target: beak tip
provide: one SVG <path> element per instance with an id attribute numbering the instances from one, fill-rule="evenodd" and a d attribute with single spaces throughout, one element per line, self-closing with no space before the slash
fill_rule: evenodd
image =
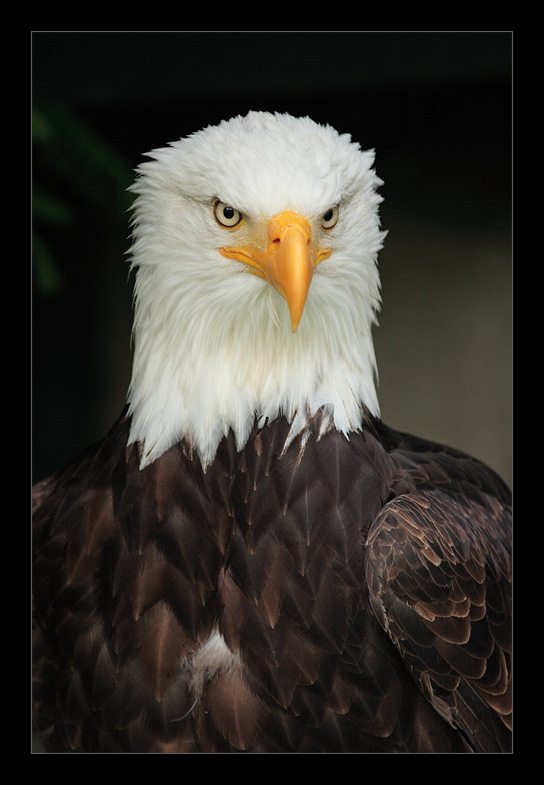
<path id="1" fill-rule="evenodd" d="M 289 307 L 289 314 L 291 326 L 292 334 L 296 333 L 298 328 L 300 324 L 303 313 L 304 307 L 304 303 L 301 308 L 296 309 Z"/>
<path id="2" fill-rule="evenodd" d="M 291 329 L 293 334 L 295 334 L 297 331 L 300 321 L 300 319 L 295 320 L 297 321 L 291 320 Z"/>

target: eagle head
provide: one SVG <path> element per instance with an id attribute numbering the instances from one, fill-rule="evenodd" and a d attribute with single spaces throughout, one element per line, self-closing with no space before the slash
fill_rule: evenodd
<path id="1" fill-rule="evenodd" d="M 364 407 L 377 414 L 374 353 L 371 332 L 379 305 L 379 281 L 376 259 L 383 240 L 378 214 L 380 180 L 373 171 L 374 151 L 364 151 L 346 135 L 302 117 L 253 111 L 198 132 L 151 152 L 136 172 L 131 265 L 136 270 L 133 371 L 128 397 L 132 420 L 131 441 L 140 443 L 143 467 L 183 437 L 197 451 L 205 467 L 212 461 L 220 439 L 232 429 L 241 450 L 254 423 L 281 416 L 289 418 L 292 438 L 320 408 L 325 422 L 347 433 L 360 427 Z"/>

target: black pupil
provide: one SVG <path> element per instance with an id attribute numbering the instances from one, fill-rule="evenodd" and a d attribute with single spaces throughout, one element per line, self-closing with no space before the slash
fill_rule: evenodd
<path id="1" fill-rule="evenodd" d="M 333 216 L 333 212 L 331 208 L 330 210 L 325 213 L 324 217 L 324 221 L 327 222 L 331 220 Z"/>
<path id="2" fill-rule="evenodd" d="M 223 215 L 226 220 L 230 220 L 234 218 L 235 212 L 233 208 L 229 206 L 225 206 L 223 210 Z"/>

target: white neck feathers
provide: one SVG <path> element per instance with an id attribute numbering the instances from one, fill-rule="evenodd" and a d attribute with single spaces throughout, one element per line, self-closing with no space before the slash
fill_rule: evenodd
<path id="1" fill-rule="evenodd" d="M 301 323 L 295 335 L 291 332 L 286 304 L 273 288 L 253 276 L 250 284 L 255 290 L 243 314 L 228 306 L 202 313 L 181 298 L 177 304 L 181 318 L 162 319 L 158 324 L 145 319 L 137 302 L 134 333 L 135 349 L 133 372 L 129 395 L 132 422 L 131 441 L 142 442 L 142 466 L 153 461 L 183 437 L 196 449 L 205 467 L 213 460 L 219 441 L 232 429 L 239 449 L 244 446 L 256 417 L 262 422 L 284 415 L 293 424 L 291 437 L 295 436 L 321 407 L 326 407 L 332 425 L 345 433 L 361 428 L 363 405 L 377 416 L 379 411 L 375 385 L 375 359 L 369 318 L 355 333 L 349 310 L 323 309 L 320 297 L 309 297 Z M 327 290 L 327 282 L 316 275 L 311 288 Z"/>

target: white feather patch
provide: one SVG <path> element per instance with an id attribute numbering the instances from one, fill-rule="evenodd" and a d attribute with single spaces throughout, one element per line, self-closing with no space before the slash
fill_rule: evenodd
<path id="1" fill-rule="evenodd" d="M 205 683 L 212 680 L 215 675 L 222 671 L 242 667 L 239 655 L 231 652 L 220 633 L 215 629 L 210 636 L 189 661 L 183 662 L 181 666 L 190 668 L 191 674 L 191 689 L 197 700 L 200 696 Z"/>

